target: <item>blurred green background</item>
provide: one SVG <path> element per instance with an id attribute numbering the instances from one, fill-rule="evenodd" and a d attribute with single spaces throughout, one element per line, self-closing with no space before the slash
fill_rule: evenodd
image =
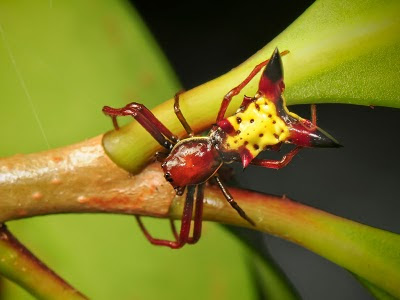
<path id="1" fill-rule="evenodd" d="M 71 144 L 102 133 L 111 129 L 111 121 L 100 112 L 103 105 L 121 106 L 134 99 L 151 107 L 171 97 L 180 87 L 175 75 L 136 12 L 125 1 L 22 1 L 2 0 L 0 4 L 0 126 L 0 156 L 4 157 L 19 153 L 30 153 Z M 133 217 L 110 215 L 59 215 L 9 222 L 9 228 L 26 246 L 60 275 L 83 293 L 94 299 L 185 299 L 189 294 L 191 299 L 252 299 L 255 295 L 246 262 L 246 250 L 229 234 L 215 224 L 205 224 L 203 239 L 194 247 L 187 247 L 178 251 L 150 245 L 139 230 Z M 0 299 L 32 299 L 30 295 L 12 283 L 4 280 Z M 165 220 L 144 220 L 155 236 L 170 238 L 169 226 Z"/>
<path id="2" fill-rule="evenodd" d="M 0 114 L 0 156 L 34 152 L 78 142 L 112 129 L 111 121 L 100 112 L 103 105 L 121 106 L 134 99 L 151 107 L 171 97 L 181 87 L 163 55 L 138 16 L 128 3 L 121 1 L 61 1 L 57 0 L 25 1 L 0 0 L 0 101 L 3 105 Z M 189 296 L 194 299 L 251 299 L 259 296 L 254 290 L 255 281 L 247 267 L 249 255 L 244 248 L 218 226 L 206 223 L 202 240 L 195 246 L 176 251 L 152 246 L 143 237 L 132 217 L 107 215 L 60 215 L 13 222 L 8 226 L 31 250 L 72 284 L 93 299 L 147 299 L 164 298 L 185 299 Z M 288 196 L 307 204 L 350 219 L 395 232 L 399 231 L 398 171 L 399 167 L 397 134 L 399 110 L 379 107 L 336 105 L 318 105 L 319 124 L 346 145 L 341 149 L 308 150 L 303 152 L 286 168 L 280 171 L 250 168 L 243 173 L 240 167 L 236 168 L 239 184 L 251 189 Z M 143 0 L 132 0 L 154 34 L 180 78 L 184 88 L 188 89 L 222 74 L 243 61 L 271 40 L 307 8 L 314 1 L 255 1 L 239 7 L 223 1 L 217 5 L 215 1 L 159 3 Z M 306 299 L 369 299 L 367 294 L 347 271 L 299 246 L 267 235 L 256 241 L 266 244 Z M 145 220 L 151 232 L 160 237 L 170 237 L 168 222 L 161 220 Z M 3 299 L 30 299 L 29 295 L 7 282 L 4 287 Z M 347 74 L 360 81 L 377 76 L 372 67 L 371 75 Z M 305 117 L 309 115 L 309 106 L 289 108 Z M 354 80 L 348 80 L 342 85 L 352 92 Z M 321 92 L 318 82 L 310 88 Z M 394 78 L 387 83 L 392 86 L 400 78 Z M 393 56 L 394 70 L 399 59 Z M 371 5 L 380 1 L 365 1 Z M 121 122 L 127 122 L 130 118 L 121 118 Z"/>

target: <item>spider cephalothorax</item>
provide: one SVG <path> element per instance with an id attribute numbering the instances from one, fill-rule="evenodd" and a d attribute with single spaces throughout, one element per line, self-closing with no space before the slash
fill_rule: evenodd
<path id="1" fill-rule="evenodd" d="M 166 180 L 170 182 L 179 195 L 182 191 L 182 189 L 188 185 L 196 185 L 204 182 L 211 178 L 215 174 L 222 164 L 222 160 L 218 152 L 212 144 L 210 139 L 207 137 L 193 137 L 181 141 L 176 144 L 164 161 L 162 165 Z"/>
<path id="2" fill-rule="evenodd" d="M 146 236 L 153 244 L 179 248 L 187 243 L 191 244 L 197 242 L 200 237 L 201 231 L 204 183 L 211 179 L 214 179 L 229 203 L 246 220 L 255 226 L 255 222 L 239 207 L 219 178 L 218 171 L 222 164 L 238 160 L 245 167 L 251 164 L 278 169 L 288 164 L 302 147 L 336 147 L 340 146 L 334 138 L 316 126 L 315 106 L 313 108 L 312 121 L 306 120 L 291 112 L 287 108 L 282 94 L 284 90 L 283 72 L 281 55 L 276 48 L 271 58 L 256 66 L 247 78 L 239 85 L 230 91 L 224 98 L 217 116 L 216 124 L 210 131 L 209 135 L 205 137 L 194 137 L 193 132 L 181 112 L 179 106 L 179 93 L 175 97 L 175 113 L 188 134 L 187 138 L 180 140 L 174 135 L 143 105 L 136 103 L 131 103 L 120 109 L 116 109 L 105 106 L 103 112 L 112 117 L 115 128 L 118 129 L 117 116 L 131 115 L 165 148 L 166 152 L 159 152 L 157 157 L 162 163 L 165 178 L 173 187 L 178 195 L 182 195 L 187 190 L 180 232 L 178 236 L 172 221 L 171 222 L 176 241 L 159 240 L 151 237 L 138 217 L 139 224 Z M 240 107 L 234 115 L 225 118 L 225 112 L 233 96 L 237 95 L 264 66 L 266 66 L 260 79 L 258 92 L 252 97 L 245 96 Z M 260 152 L 270 149 L 278 150 L 283 143 L 293 143 L 296 147 L 283 157 L 281 161 L 261 159 L 256 158 Z M 194 209 L 194 223 L 193 236 L 189 237 L 190 227 Z M 282 55 L 289 53 L 285 51 Z"/>

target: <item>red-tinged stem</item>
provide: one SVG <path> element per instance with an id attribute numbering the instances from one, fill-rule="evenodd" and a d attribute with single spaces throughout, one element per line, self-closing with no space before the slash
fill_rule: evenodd
<path id="1" fill-rule="evenodd" d="M 2 275 L 23 287 L 30 292 L 36 297 L 42 299 L 87 299 L 85 296 L 75 289 L 40 261 L 11 234 L 4 225 L 0 225 L 0 271 Z"/>
<path id="2" fill-rule="evenodd" d="M 78 144 L 34 154 L 22 155 L 17 155 L 7 158 L 0 159 L 0 223 L 10 220 L 39 215 L 70 212 L 106 212 L 160 216 L 166 216 L 173 197 L 175 193 L 159 171 L 161 169 L 159 163 L 152 165 L 136 176 L 132 176 L 127 172 L 117 167 L 104 153 L 101 143 L 101 136 Z"/>
<path id="3" fill-rule="evenodd" d="M 0 160 L 0 223 L 13 219 L 44 214 L 76 212 L 102 212 L 131 214 L 180 219 L 182 215 L 184 197 L 176 197 L 171 185 L 165 180 L 159 163 L 152 164 L 136 175 L 132 175 L 116 166 L 105 154 L 101 145 L 101 136 L 79 144 L 35 154 L 14 156 Z M 349 270 L 400 299 L 400 236 L 395 234 L 345 219 L 301 204 L 284 198 L 229 188 L 234 199 L 255 223 L 255 227 L 239 216 L 226 200 L 217 186 L 206 187 L 204 199 L 204 220 L 208 220 L 247 227 L 270 233 L 301 245 Z"/>
<path id="4" fill-rule="evenodd" d="M 255 229 L 269 233 L 293 242 L 311 250 L 316 253 L 355 273 L 397 297 L 400 297 L 400 239 L 399 235 L 345 219 L 291 200 L 285 197 L 282 198 L 243 190 L 235 188 L 229 188 L 234 198 L 243 209 L 256 223 Z M 238 216 L 236 212 L 229 207 L 217 187 L 209 187 L 205 192 L 204 219 L 229 224 L 253 228 L 250 224 Z M 172 206 L 171 215 L 179 218 L 181 201 L 178 197 Z"/>

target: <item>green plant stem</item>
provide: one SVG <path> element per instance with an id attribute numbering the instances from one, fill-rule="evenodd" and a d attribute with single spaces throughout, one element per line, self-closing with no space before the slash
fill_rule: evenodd
<path id="1" fill-rule="evenodd" d="M 181 96 L 181 109 L 188 122 L 197 133 L 210 127 L 215 121 L 218 110 L 224 95 L 232 88 L 242 82 L 255 66 L 270 57 L 274 48 L 278 46 L 281 51 L 290 50 L 289 54 L 283 57 L 286 87 L 285 96 L 288 104 L 323 103 L 338 103 L 400 107 L 400 88 L 398 84 L 400 69 L 397 56 L 400 51 L 400 1 L 387 1 L 383 4 L 379 0 L 335 1 L 320 0 L 315 2 L 302 16 L 266 46 L 242 64 L 220 77 L 188 91 Z M 105 135 L 103 142 L 106 152 L 116 164 L 133 173 L 138 173 L 160 147 L 144 129 L 135 121 L 117 131 L 112 131 Z M 185 133 L 173 111 L 173 98 L 154 109 L 154 114 L 173 132 L 181 136 Z M 259 76 L 256 76 L 231 103 L 226 115 L 231 115 L 239 106 L 244 95 L 253 96 L 257 91 Z"/>
<path id="2" fill-rule="evenodd" d="M 381 300 L 394 300 L 399 299 L 398 297 L 394 297 L 375 285 L 369 282 L 365 279 L 359 276 L 355 275 L 355 278 L 372 294 L 376 299 Z"/>
<path id="3" fill-rule="evenodd" d="M 39 299 L 87 299 L 86 297 L 71 286 L 56 274 L 40 261 L 15 238 L 7 229 L 4 225 L 0 225 L 0 271 L 2 275 L 23 287 L 33 295 Z"/>
<path id="4" fill-rule="evenodd" d="M 399 235 L 355 222 L 304 205 L 285 198 L 274 197 L 246 191 L 234 188 L 229 189 L 235 199 L 240 205 L 255 221 L 257 225 L 253 227 L 237 215 L 225 201 L 216 187 L 210 187 L 205 195 L 204 219 L 232 225 L 236 225 L 255 229 L 275 235 L 300 245 L 353 272 L 396 297 L 400 298 L 400 239 Z M 177 197 L 172 206 L 171 215 L 178 218 L 182 210 L 182 199 Z"/>
<path id="5" fill-rule="evenodd" d="M 19 218 L 45 214 L 80 212 L 100 212 L 136 214 L 158 217 L 181 218 L 183 197 L 177 197 L 169 183 L 165 181 L 159 163 L 151 164 L 139 174 L 133 176 L 118 167 L 107 158 L 100 144 L 101 136 L 78 144 L 37 154 L 20 155 L 0 160 L 0 206 L 0 222 Z M 241 207 L 250 215 L 257 225 L 253 227 L 243 220 L 230 206 L 217 188 L 211 186 L 206 189 L 205 198 L 204 219 L 222 223 L 247 227 L 275 235 L 303 246 L 360 276 L 396 297 L 400 297 L 400 236 L 392 233 L 338 217 L 284 198 L 230 188 L 231 192 Z"/>

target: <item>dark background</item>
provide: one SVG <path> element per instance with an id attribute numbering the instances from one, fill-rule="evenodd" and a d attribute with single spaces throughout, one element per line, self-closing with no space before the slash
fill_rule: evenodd
<path id="1" fill-rule="evenodd" d="M 288 167 L 278 171 L 251 166 L 242 173 L 240 166 L 236 167 L 236 177 L 242 187 L 273 194 L 286 195 L 295 200 L 368 225 L 400 233 L 399 203 L 397 191 L 399 163 L 398 154 L 398 122 L 400 115 L 398 110 L 378 107 L 374 108 L 335 104 L 318 106 L 318 124 L 339 140 L 346 147 L 338 149 L 306 149 L 299 154 Z M 184 88 L 189 89 L 225 73 L 245 60 L 265 45 L 297 18 L 314 1 L 244 1 L 239 3 L 203 1 L 188 2 L 159 2 L 138 0 L 132 2 L 141 15 L 175 70 Z M 347 271 L 297 245 L 264 234 L 260 242 L 265 242 L 273 255 L 305 299 L 373 299 Z M 293 106 L 289 108 L 304 117 L 309 117 L 309 106 Z"/>

